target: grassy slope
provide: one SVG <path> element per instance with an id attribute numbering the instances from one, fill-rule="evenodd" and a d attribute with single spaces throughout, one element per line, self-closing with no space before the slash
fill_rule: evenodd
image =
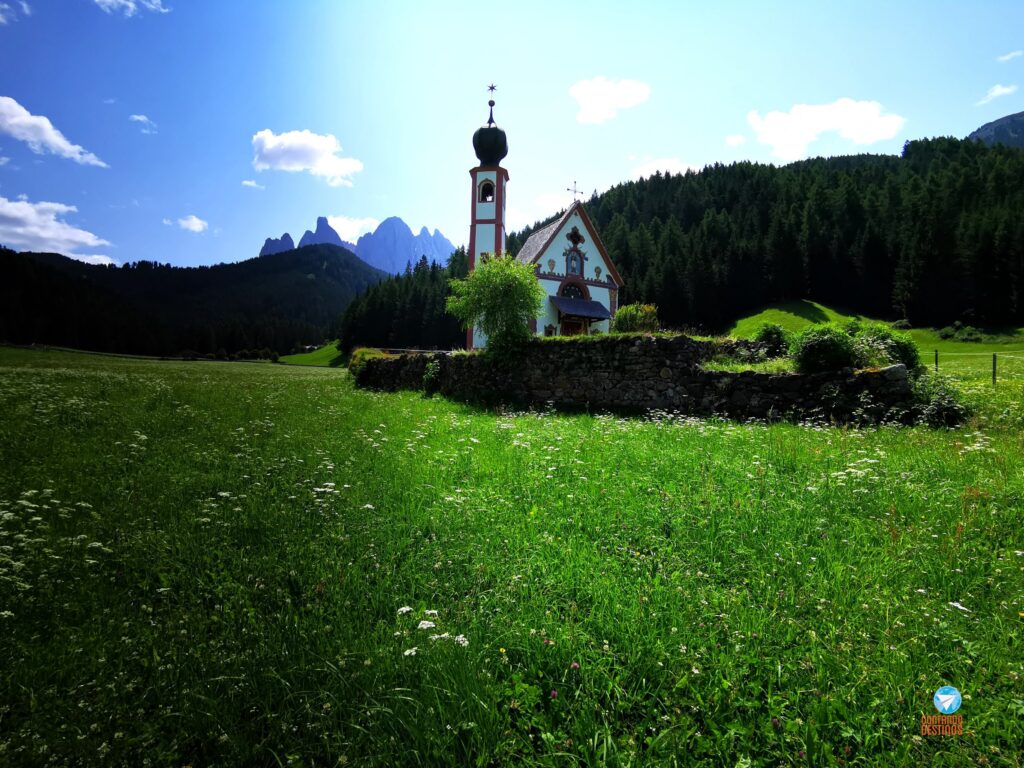
<path id="1" fill-rule="evenodd" d="M 921 351 L 922 360 L 930 367 L 934 365 L 934 352 L 938 350 L 940 372 L 950 375 L 965 384 L 991 382 L 992 354 L 997 353 L 997 379 L 1007 381 L 1024 380 L 1024 329 L 1010 329 L 1001 333 L 987 335 L 984 342 L 974 343 L 940 339 L 935 329 L 921 328 L 908 331 Z M 842 323 L 855 318 L 870 320 L 859 315 L 808 301 L 796 301 L 769 307 L 751 316 L 739 319 L 727 333 L 738 338 L 750 338 L 763 323 L 776 323 L 791 331 L 798 331 L 812 323 L 833 321 Z"/>
<path id="2" fill-rule="evenodd" d="M 333 341 L 311 352 L 282 356 L 278 361 L 285 364 L 327 367 L 337 367 L 343 365 L 345 361 L 344 355 L 336 348 L 336 342 Z"/>
<path id="3" fill-rule="evenodd" d="M 935 765 L 1017 765 L 1024 734 L 1024 669 L 1020 612 L 1024 611 L 1022 398 L 1006 401 L 1009 415 L 953 432 L 907 429 L 862 430 L 577 416 L 495 414 L 415 395 L 353 391 L 346 373 L 322 368 L 161 362 L 0 348 L 0 547 L 0 675 L 0 754 L 9 766 L 55 762 L 185 764 L 595 764 L 733 765 L 747 755 L 752 766 L 787 764 Z M 915 738 L 935 688 L 948 682 L 963 690 L 966 738 Z"/>

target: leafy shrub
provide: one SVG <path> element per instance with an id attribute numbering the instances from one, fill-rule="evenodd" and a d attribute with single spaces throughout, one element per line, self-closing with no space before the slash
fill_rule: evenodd
<path id="1" fill-rule="evenodd" d="M 452 293 L 446 301 L 446 310 L 460 320 L 466 329 L 478 328 L 488 337 L 488 352 L 501 353 L 530 338 L 532 334 L 529 328 L 530 321 L 536 318 L 546 294 L 536 278 L 534 265 L 520 263 L 512 256 L 484 258 L 465 279 L 451 279 Z"/>
<path id="2" fill-rule="evenodd" d="M 378 349 L 361 347 L 353 350 L 348 363 L 348 369 L 353 377 L 357 377 L 366 365 L 369 360 L 376 359 L 394 359 L 396 356 L 384 352 Z"/>
<path id="3" fill-rule="evenodd" d="M 908 319 L 905 318 L 894 321 L 890 326 L 895 330 L 908 330 L 913 327 L 911 323 Z"/>
<path id="4" fill-rule="evenodd" d="M 789 345 L 790 335 L 781 325 L 772 323 L 764 323 L 756 331 L 754 337 L 754 341 L 765 344 L 776 354 L 781 354 L 785 352 Z"/>
<path id="5" fill-rule="evenodd" d="M 917 378 L 913 385 L 914 397 L 920 411 L 920 422 L 933 427 L 952 427 L 962 423 L 971 413 L 960 392 L 948 378 L 934 373 L 926 373 Z"/>
<path id="6" fill-rule="evenodd" d="M 983 341 L 983 334 L 979 329 L 972 326 L 965 326 L 956 334 L 956 340 L 963 342 L 979 342 Z"/>
<path id="7" fill-rule="evenodd" d="M 659 325 L 656 306 L 652 304 L 630 304 L 619 307 L 612 320 L 611 327 L 612 332 L 618 333 L 641 332 L 653 332 L 659 330 Z"/>
<path id="8" fill-rule="evenodd" d="M 422 380 L 424 393 L 427 395 L 431 395 L 437 391 L 439 386 L 440 366 L 440 362 L 435 358 L 428 361 L 425 367 Z"/>
<path id="9" fill-rule="evenodd" d="M 807 373 L 836 370 L 854 366 L 856 362 L 853 340 L 843 329 L 832 324 L 809 325 L 795 337 L 791 350 L 797 372 Z"/>
<path id="10" fill-rule="evenodd" d="M 940 338 L 946 340 L 954 340 L 964 342 L 978 342 L 983 341 L 983 333 L 978 329 L 969 325 L 965 325 L 960 321 L 956 321 L 951 325 L 940 329 L 937 333 Z"/>
<path id="11" fill-rule="evenodd" d="M 857 336 L 863 329 L 863 322 L 858 318 L 852 318 L 843 323 L 843 330 L 852 337 Z"/>
<path id="12" fill-rule="evenodd" d="M 916 372 L 922 369 L 918 348 L 912 339 L 908 334 L 893 330 L 882 324 L 871 324 L 864 327 L 854 338 L 854 349 L 856 357 L 856 364 L 861 367 L 884 366 L 895 364 L 904 364 L 909 372 Z"/>

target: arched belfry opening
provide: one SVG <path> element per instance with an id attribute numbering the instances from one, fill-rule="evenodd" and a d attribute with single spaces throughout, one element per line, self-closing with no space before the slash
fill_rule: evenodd
<path id="1" fill-rule="evenodd" d="M 478 201 L 487 203 L 494 202 L 495 188 L 493 182 L 487 180 L 480 184 Z"/>

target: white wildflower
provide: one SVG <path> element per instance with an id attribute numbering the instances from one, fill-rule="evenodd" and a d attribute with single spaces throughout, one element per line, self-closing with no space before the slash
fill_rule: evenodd
<path id="1" fill-rule="evenodd" d="M 412 648 L 405 650 L 403 654 L 405 656 L 415 656 L 417 652 L 418 648 L 419 647 L 412 647 Z"/>
<path id="2" fill-rule="evenodd" d="M 429 621 L 425 620 L 421 620 L 418 625 L 416 629 L 423 630 L 430 629 L 436 626 L 434 622 Z"/>
<path id="3" fill-rule="evenodd" d="M 403 615 L 409 613 L 413 610 L 410 606 L 403 606 L 398 609 L 397 612 L 398 615 Z"/>

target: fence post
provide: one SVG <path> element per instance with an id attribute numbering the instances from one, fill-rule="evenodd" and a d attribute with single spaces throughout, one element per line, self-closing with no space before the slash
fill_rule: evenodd
<path id="1" fill-rule="evenodd" d="M 935 371 L 938 372 L 939 366 L 939 354 L 937 348 L 934 353 L 934 363 Z"/>
<path id="2" fill-rule="evenodd" d="M 997 354 L 993 352 L 992 359 L 992 383 L 994 387 L 996 385 L 997 371 Z"/>

